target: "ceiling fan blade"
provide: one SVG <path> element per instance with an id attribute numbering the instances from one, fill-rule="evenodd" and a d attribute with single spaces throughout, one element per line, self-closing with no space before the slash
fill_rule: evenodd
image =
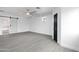
<path id="1" fill-rule="evenodd" d="M 29 13 L 31 13 L 32 14 L 37 12 L 35 11 L 33 11 Z"/>
<path id="2" fill-rule="evenodd" d="M 0 10 L 0 12 L 4 12 L 4 10 Z"/>

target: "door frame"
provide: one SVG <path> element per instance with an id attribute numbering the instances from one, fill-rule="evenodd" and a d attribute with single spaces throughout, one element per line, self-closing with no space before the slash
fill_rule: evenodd
<path id="1" fill-rule="evenodd" d="M 54 16 L 57 12 L 58 16 L 58 22 L 57 27 L 58 25 L 57 32 L 58 30 L 57 37 L 58 41 L 57 44 L 61 45 L 61 8 L 55 7 L 52 9 L 52 38 L 54 41 L 54 29 L 53 31 L 54 27 Z"/>
<path id="2" fill-rule="evenodd" d="M 53 15 L 54 19 L 54 26 L 53 30 L 54 34 L 54 39 L 57 43 L 58 41 L 58 13 L 56 13 Z M 56 24 L 55 22 L 56 20 Z M 56 17 L 56 18 L 55 19 L 55 17 Z M 55 28 L 56 28 L 56 29 L 55 30 Z M 56 33 L 55 34 L 55 32 L 56 32 Z"/>

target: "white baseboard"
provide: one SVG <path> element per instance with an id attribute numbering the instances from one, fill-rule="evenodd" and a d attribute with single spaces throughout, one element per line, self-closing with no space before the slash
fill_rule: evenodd
<path id="1" fill-rule="evenodd" d="M 52 36 L 52 35 L 44 33 L 37 32 L 33 31 L 28 31 L 31 32 L 32 32 L 40 34 Z"/>
<path id="2" fill-rule="evenodd" d="M 79 50 L 72 46 L 65 44 L 60 44 L 61 46 L 67 48 L 78 52 Z"/>

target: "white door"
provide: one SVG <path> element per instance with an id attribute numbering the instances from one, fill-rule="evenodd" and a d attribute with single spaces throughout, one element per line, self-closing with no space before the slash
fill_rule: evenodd
<path id="1" fill-rule="evenodd" d="M 10 33 L 17 33 L 17 22 L 18 24 L 17 19 L 12 19 L 11 17 L 10 22 Z"/>

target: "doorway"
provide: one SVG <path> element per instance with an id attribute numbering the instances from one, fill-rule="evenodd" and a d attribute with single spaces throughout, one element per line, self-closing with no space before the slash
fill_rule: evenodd
<path id="1" fill-rule="evenodd" d="M 5 35 L 13 33 L 16 33 L 17 31 L 17 19 L 6 17 L 8 16 L 0 16 L 0 35 Z"/>
<path id="2" fill-rule="evenodd" d="M 57 24 L 58 18 L 58 14 L 56 14 L 58 13 L 54 14 L 54 39 L 57 43 Z"/>
<path id="3" fill-rule="evenodd" d="M 17 20 L 19 19 L 15 19 L 11 18 L 10 21 L 10 33 L 17 33 Z"/>

